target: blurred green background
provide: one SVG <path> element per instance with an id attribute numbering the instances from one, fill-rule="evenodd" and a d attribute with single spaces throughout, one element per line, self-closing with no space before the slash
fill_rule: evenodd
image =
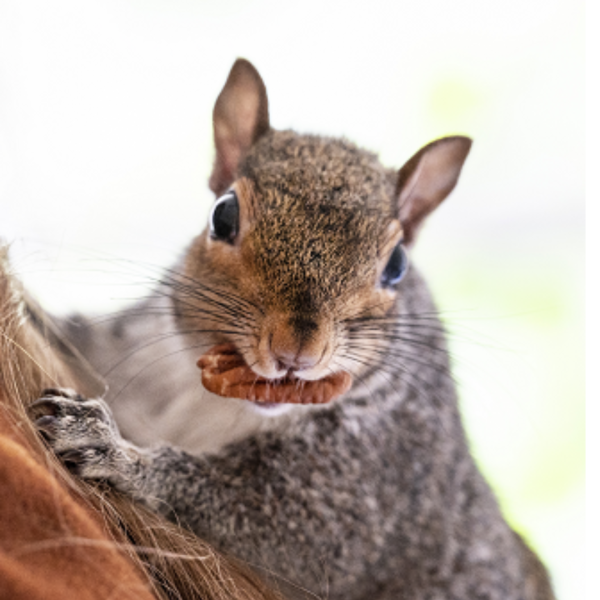
<path id="1" fill-rule="evenodd" d="M 300 3 L 230 0 L 4 0 L 0 7 L 0 237 L 13 241 L 14 262 L 26 283 L 50 310 L 112 311 L 144 292 L 136 273 L 140 264 L 168 265 L 203 226 L 212 200 L 206 185 L 212 160 L 211 115 L 213 103 L 236 56 L 245 56 L 257 66 L 267 84 L 273 127 L 343 136 L 378 152 L 386 165 L 399 167 L 420 147 L 436 137 L 462 132 L 476 140 L 458 187 L 425 227 L 413 257 L 430 281 L 448 329 L 467 427 L 478 461 L 495 488 L 510 522 L 527 537 L 551 568 L 560 600 L 583 597 L 584 467 L 583 310 L 584 3 L 564 0 L 507 0 L 500 2 L 422 0 L 417 3 L 306 0 Z"/>

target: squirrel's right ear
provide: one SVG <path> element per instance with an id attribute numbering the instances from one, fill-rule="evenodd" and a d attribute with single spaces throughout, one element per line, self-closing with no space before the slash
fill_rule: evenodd
<path id="1" fill-rule="evenodd" d="M 400 169 L 396 186 L 396 193 L 399 209 L 399 217 L 402 224 L 404 235 L 404 243 L 409 245 L 413 241 L 417 230 L 425 218 L 429 214 L 445 199 L 455 186 L 472 144 L 471 139 L 463 136 L 452 136 L 437 140 L 427 145 L 420 150 Z"/>
<path id="2" fill-rule="evenodd" d="M 249 149 L 270 128 L 266 88 L 258 72 L 250 62 L 244 59 L 237 59 L 233 66 L 223 89 L 217 99 L 213 112 L 213 122 L 216 157 L 209 183 L 211 189 L 218 195 L 222 194 L 233 181 L 240 161 Z"/>

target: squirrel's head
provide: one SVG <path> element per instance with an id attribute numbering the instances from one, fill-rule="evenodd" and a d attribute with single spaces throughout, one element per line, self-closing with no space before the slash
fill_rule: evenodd
<path id="1" fill-rule="evenodd" d="M 217 197 L 206 229 L 195 241 L 186 259 L 186 276 L 201 282 L 210 282 L 212 291 L 203 291 L 205 314 L 215 341 L 234 343 L 248 366 L 263 378 L 279 378 L 290 373 L 300 379 L 317 380 L 341 369 L 357 373 L 367 366 L 369 351 L 352 350 L 352 337 L 362 322 L 392 313 L 402 292 L 402 280 L 407 268 L 406 252 L 425 217 L 453 190 L 472 142 L 466 137 L 445 137 L 422 148 L 397 172 L 384 168 L 375 156 L 346 141 L 270 129 L 266 90 L 260 75 L 250 63 L 241 59 L 235 63 L 213 110 L 216 157 L 209 185 Z"/>

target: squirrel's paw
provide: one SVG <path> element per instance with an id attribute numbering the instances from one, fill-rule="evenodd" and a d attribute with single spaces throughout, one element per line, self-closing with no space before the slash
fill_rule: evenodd
<path id="1" fill-rule="evenodd" d="M 126 492 L 135 478 L 139 456 L 135 448 L 121 437 L 109 407 L 103 399 L 85 399 L 71 389 L 45 389 L 42 397 L 31 404 L 30 411 L 37 427 L 56 455 L 71 472 L 84 479 L 106 480 Z"/>

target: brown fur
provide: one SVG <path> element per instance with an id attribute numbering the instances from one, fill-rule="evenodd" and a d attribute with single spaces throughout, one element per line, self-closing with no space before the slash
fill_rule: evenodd
<path id="1" fill-rule="evenodd" d="M 397 293 L 376 285 L 393 248 L 404 236 L 395 190 L 387 171 L 382 169 L 375 156 L 346 141 L 270 130 L 247 152 L 230 187 L 237 191 L 240 208 L 240 232 L 232 245 L 212 240 L 207 230 L 196 239 L 186 257 L 185 274 L 192 280 L 210 282 L 228 296 L 242 296 L 245 307 L 252 313 L 243 336 L 234 337 L 252 368 L 265 377 L 282 376 L 270 355 L 295 360 L 300 368 L 313 367 L 306 377 L 315 379 L 340 366 L 332 358 L 340 343 L 338 324 L 353 318 L 384 315 L 392 310 Z M 420 218 L 434 207 L 419 206 Z M 199 305 L 203 319 L 211 308 Z M 417 223 L 416 219 L 407 228 L 412 233 Z M 323 194 L 330 196 L 328 204 L 323 202 Z M 218 329 L 218 322 L 211 321 L 212 329 Z M 229 341 L 216 336 L 215 343 Z"/>

